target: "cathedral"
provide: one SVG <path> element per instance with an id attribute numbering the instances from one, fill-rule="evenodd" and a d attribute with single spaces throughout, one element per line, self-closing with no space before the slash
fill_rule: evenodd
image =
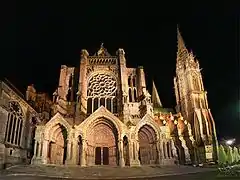
<path id="1" fill-rule="evenodd" d="M 59 83 L 51 98 L 45 93 L 38 92 L 33 85 L 28 85 L 26 95 L 22 95 L 9 81 L 0 81 L 0 166 L 4 167 L 16 164 L 46 164 L 87 166 L 106 165 L 123 167 L 128 166 L 155 165 L 193 164 L 216 163 L 218 158 L 218 145 L 214 120 L 208 106 L 207 93 L 204 87 L 199 63 L 192 53 L 187 50 L 179 30 L 177 32 L 178 48 L 176 62 L 176 74 L 173 79 L 176 99 L 176 108 L 165 108 L 162 104 L 154 82 L 152 88 L 152 92 L 148 91 L 143 67 L 133 68 L 127 67 L 124 49 L 118 49 L 115 55 L 110 55 L 103 44 L 95 54 L 90 55 L 86 49 L 81 50 L 80 61 L 80 67 L 70 67 L 62 65 L 60 71 Z"/>

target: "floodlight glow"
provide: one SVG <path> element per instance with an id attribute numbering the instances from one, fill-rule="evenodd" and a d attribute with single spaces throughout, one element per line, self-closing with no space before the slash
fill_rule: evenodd
<path id="1" fill-rule="evenodd" d="M 235 141 L 235 139 L 229 139 L 231 140 L 226 140 L 226 144 L 228 145 L 232 145 Z"/>

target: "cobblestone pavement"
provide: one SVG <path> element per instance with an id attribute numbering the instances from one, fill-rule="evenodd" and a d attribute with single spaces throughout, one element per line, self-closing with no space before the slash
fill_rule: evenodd
<path id="1" fill-rule="evenodd" d="M 212 172 L 216 170 L 213 168 L 204 168 L 185 166 L 153 167 L 155 166 L 131 167 L 124 167 L 124 168 L 104 166 L 92 167 L 67 166 L 61 166 L 41 165 L 35 166 L 37 165 L 28 165 L 24 166 L 15 166 L 1 172 L 0 178 L 7 179 L 14 179 L 14 177 L 19 180 L 23 177 L 27 180 L 28 179 L 49 179 L 53 178 L 58 179 L 66 178 L 81 179 L 129 179 L 138 177 L 140 179 L 147 179 L 153 179 L 149 177 L 176 175 L 180 175 L 196 173 Z"/>

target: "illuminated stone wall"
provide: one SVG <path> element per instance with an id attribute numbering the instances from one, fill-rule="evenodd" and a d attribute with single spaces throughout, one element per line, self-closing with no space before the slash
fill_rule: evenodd
<path id="1" fill-rule="evenodd" d="M 30 148 L 26 152 L 33 150 L 31 164 L 61 164 L 87 166 L 99 165 L 126 166 L 155 165 L 166 165 L 202 163 L 216 161 L 217 144 L 214 120 L 208 107 L 206 92 L 204 88 L 198 62 L 194 60 L 193 54 L 187 52 L 180 36 L 178 34 L 178 49 L 176 75 L 174 82 L 177 105 L 176 110 L 164 108 L 154 84 L 152 95 L 147 91 L 145 76 L 143 67 L 131 68 L 127 67 L 124 49 L 118 49 L 115 55 L 110 55 L 103 44 L 95 54 L 91 55 L 85 49 L 81 51 L 80 60 L 80 67 L 69 67 L 62 65 L 60 71 L 59 84 L 51 98 L 44 93 L 37 92 L 33 85 L 28 86 L 26 94 L 26 101 L 16 95 L 13 90 L 5 88 L 1 93 L 0 116 L 2 120 L 0 136 L 2 140 L 0 158 L 1 164 L 15 161 L 9 159 L 12 146 L 7 144 L 4 138 L 9 131 L 7 126 L 9 110 L 8 105 L 10 100 L 16 100 L 23 112 L 22 118 L 24 123 L 22 147 Z M 23 159 L 30 159 L 31 155 L 27 158 L 25 153 L 18 146 L 15 155 Z"/>

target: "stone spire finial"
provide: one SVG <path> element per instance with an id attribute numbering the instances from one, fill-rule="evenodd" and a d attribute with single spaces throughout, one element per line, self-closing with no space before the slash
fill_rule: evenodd
<path id="1" fill-rule="evenodd" d="M 103 45 L 105 44 L 103 43 L 101 43 L 100 49 L 98 50 L 97 55 L 100 56 L 111 56 L 107 51 L 106 47 L 105 49 Z"/>

